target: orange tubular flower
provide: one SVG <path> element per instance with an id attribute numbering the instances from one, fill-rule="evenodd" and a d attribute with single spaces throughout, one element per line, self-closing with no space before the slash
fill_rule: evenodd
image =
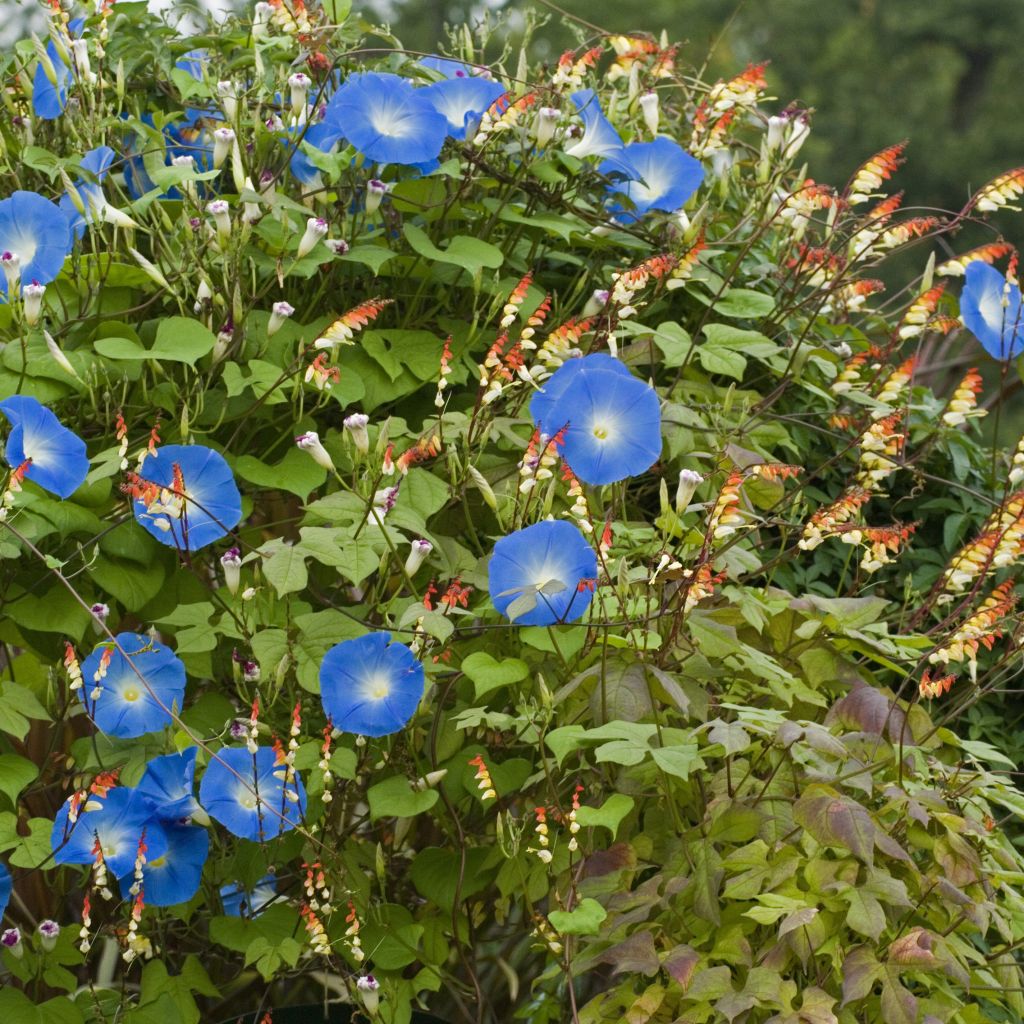
<path id="1" fill-rule="evenodd" d="M 848 203 L 852 206 L 866 201 L 877 193 L 883 183 L 890 178 L 905 161 L 903 154 L 907 144 L 906 139 L 903 142 L 887 147 L 872 157 L 856 171 L 847 189 Z"/>
<path id="2" fill-rule="evenodd" d="M 967 266 L 976 261 L 982 261 L 990 265 L 1007 255 L 1014 252 L 1014 246 L 1007 242 L 995 242 L 977 247 L 962 255 L 946 261 L 939 265 L 935 272 L 937 276 L 962 277 L 965 273 Z"/>
<path id="3" fill-rule="evenodd" d="M 944 282 L 940 282 L 917 297 L 910 306 L 904 315 L 897 329 L 897 335 L 899 339 L 904 340 L 920 335 L 928 322 L 936 311 L 939 302 L 944 294 L 946 286 Z"/>
<path id="4" fill-rule="evenodd" d="M 498 798 L 488 767 L 480 753 L 468 761 L 469 766 L 477 768 L 474 777 L 477 782 L 481 801 L 485 801 Z"/>
<path id="5" fill-rule="evenodd" d="M 861 562 L 861 569 L 870 574 L 893 561 L 890 555 L 898 553 L 901 545 L 905 543 L 915 531 L 917 523 L 906 525 L 898 525 L 890 527 L 866 527 L 860 531 L 866 546 Z"/>
<path id="6" fill-rule="evenodd" d="M 855 487 L 845 492 L 832 503 L 816 511 L 805 526 L 802 537 L 797 545 L 803 550 L 813 550 L 821 544 L 826 537 L 839 533 L 844 525 L 849 523 L 862 506 L 871 499 L 872 493 L 865 488 Z"/>
<path id="7" fill-rule="evenodd" d="M 678 260 L 677 264 L 670 274 L 669 279 L 666 284 L 667 289 L 672 290 L 682 287 L 690 276 L 698 263 L 701 252 L 707 247 L 705 231 L 701 228 L 693 244 Z"/>
<path id="8" fill-rule="evenodd" d="M 987 415 L 987 410 L 977 408 L 977 397 L 981 390 L 983 385 L 982 379 L 975 368 L 971 368 L 958 385 L 954 392 L 946 411 L 942 416 L 943 422 L 949 426 L 960 426 L 970 418 L 979 418 Z"/>
<path id="9" fill-rule="evenodd" d="M 519 309 L 526 297 L 530 285 L 533 279 L 532 271 L 523 276 L 512 292 L 502 311 L 503 315 L 499 326 L 503 332 L 514 322 L 518 315 Z"/>
<path id="10" fill-rule="evenodd" d="M 1024 194 L 1024 167 L 1018 167 L 997 177 L 981 188 L 969 202 L 968 209 L 973 208 L 981 212 L 992 212 L 1004 207 L 1015 210 L 1020 209 L 1010 204 Z"/>
<path id="11" fill-rule="evenodd" d="M 932 652 L 927 659 L 932 664 L 943 664 L 967 662 L 972 682 L 976 682 L 978 649 L 982 646 L 990 650 L 997 639 L 1004 634 L 998 623 L 1011 612 L 1016 602 L 1012 589 L 1014 581 L 1008 580 L 996 587 L 973 615 L 963 622 L 946 644 Z"/>
<path id="12" fill-rule="evenodd" d="M 537 360 L 548 370 L 553 370 L 560 366 L 579 345 L 582 338 L 593 326 L 594 318 L 571 318 L 550 332 L 540 347 Z"/>
<path id="13" fill-rule="evenodd" d="M 951 673 L 938 678 L 932 679 L 930 669 L 926 669 L 922 675 L 919 687 L 919 691 L 922 698 L 936 698 L 948 692 L 951 688 L 957 677 Z"/>
<path id="14" fill-rule="evenodd" d="M 422 437 L 412 446 L 404 452 L 395 460 L 395 464 L 402 475 L 406 475 L 411 467 L 439 455 L 441 450 L 441 441 L 439 436 L 435 434 L 426 437 Z"/>
<path id="15" fill-rule="evenodd" d="M 906 389 L 912 379 L 916 363 L 916 356 L 912 356 L 906 360 L 890 374 L 875 397 L 880 402 L 890 406 L 895 405 L 902 400 Z M 876 409 L 872 411 L 872 418 L 881 420 L 885 411 Z"/>
<path id="16" fill-rule="evenodd" d="M 708 536 L 715 540 L 725 539 L 747 523 L 738 510 L 740 498 L 740 488 L 743 482 L 744 476 L 742 470 L 734 469 L 726 481 L 717 499 L 708 523 Z"/>
<path id="17" fill-rule="evenodd" d="M 725 572 L 713 574 L 710 562 L 706 562 L 694 569 L 684 569 L 681 574 L 682 586 L 686 587 L 684 603 L 684 614 L 688 614 L 700 602 L 713 595 L 715 586 L 725 580 Z"/>
<path id="18" fill-rule="evenodd" d="M 763 463 L 748 467 L 749 474 L 773 481 L 783 481 L 797 476 L 803 472 L 803 467 L 791 464 L 775 463 Z"/>
<path id="19" fill-rule="evenodd" d="M 888 249 L 900 246 L 914 239 L 923 237 L 930 232 L 940 224 L 940 218 L 932 216 L 925 216 L 913 218 L 886 230 L 883 234 L 881 241 L 882 247 Z"/>
<path id="20" fill-rule="evenodd" d="M 390 299 L 374 298 L 354 307 L 334 321 L 314 343 L 315 348 L 321 349 L 353 344 L 353 336 L 378 317 L 383 310 L 394 301 Z"/>
<path id="21" fill-rule="evenodd" d="M 879 483 L 897 469 L 898 465 L 895 460 L 902 452 L 906 434 L 897 427 L 902 417 L 902 412 L 896 412 L 873 423 L 862 435 L 858 442 L 861 452 L 856 482 L 859 486 L 870 489 L 875 489 Z"/>

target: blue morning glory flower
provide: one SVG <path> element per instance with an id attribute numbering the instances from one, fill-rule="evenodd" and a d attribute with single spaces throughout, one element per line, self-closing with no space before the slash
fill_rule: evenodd
<path id="1" fill-rule="evenodd" d="M 260 747 L 253 755 L 244 747 L 220 749 L 207 768 L 200 784 L 200 802 L 207 813 L 240 838 L 262 841 L 272 839 L 299 824 L 306 807 L 306 795 L 300 776 L 295 772 L 292 781 L 285 783 L 286 766 L 278 761 L 276 752 L 271 747 Z"/>
<path id="2" fill-rule="evenodd" d="M 468 77 L 474 73 L 473 68 L 460 61 L 435 55 L 422 57 L 418 62 L 421 66 L 438 73 L 447 79 L 463 78 Z"/>
<path id="3" fill-rule="evenodd" d="M 329 101 L 325 120 L 336 128 L 352 146 L 368 160 L 383 164 L 412 165 L 433 161 L 440 152 L 447 134 L 447 122 L 423 94 L 424 90 L 416 90 L 408 80 L 393 74 L 366 72 L 351 74 Z"/>
<path id="4" fill-rule="evenodd" d="M 606 370 L 594 370 L 578 374 L 565 390 L 556 405 L 555 419 L 563 418 L 569 424 L 561 451 L 563 459 L 582 482 L 596 485 L 612 483 L 645 472 L 660 456 L 662 443 L 660 406 L 656 392 L 646 383 L 635 378 Z"/>
<path id="5" fill-rule="evenodd" d="M 448 136 L 459 140 L 466 139 L 467 126 L 477 124 L 485 111 L 506 92 L 505 88 L 495 81 L 479 77 L 457 76 L 432 84 L 422 90 L 422 95 L 426 97 L 437 112 L 446 117 Z"/>
<path id="6" fill-rule="evenodd" d="M 209 849 L 209 835 L 206 829 L 189 825 L 164 824 L 163 829 L 166 839 L 166 848 L 160 856 L 147 855 L 147 862 L 143 870 L 143 886 L 145 905 L 164 907 L 182 903 L 192 898 L 198 890 Z M 122 896 L 127 896 L 134 881 L 134 870 L 118 877 Z"/>
<path id="7" fill-rule="evenodd" d="M 392 642 L 389 632 L 375 632 L 337 644 L 327 652 L 321 664 L 319 676 L 323 706 L 333 726 L 340 730 L 361 735 L 378 737 L 397 732 L 412 718 L 424 693 L 424 669 L 407 646 Z"/>
<path id="8" fill-rule="evenodd" d="M 590 355 L 568 359 L 541 386 L 532 396 L 529 408 L 532 418 L 540 430 L 551 437 L 568 424 L 569 418 L 560 400 L 565 390 L 578 374 L 599 369 L 630 376 L 630 371 L 621 360 L 606 353 L 595 353 Z M 559 414 L 565 418 L 558 422 Z"/>
<path id="9" fill-rule="evenodd" d="M 108 735 L 126 738 L 132 738 L 162 729 L 173 721 L 169 710 L 174 706 L 180 711 L 184 699 L 186 676 L 184 665 L 171 650 L 144 634 L 122 633 L 115 638 L 131 660 L 109 642 L 100 643 L 82 664 L 83 686 L 80 693 L 87 712 L 98 728 Z M 99 696 L 94 701 L 91 696 L 95 686 L 100 688 Z M 106 665 L 101 668 L 106 652 L 110 652 Z M 144 684 L 135 669 L 144 676 Z"/>
<path id="10" fill-rule="evenodd" d="M 700 185 L 704 177 L 703 165 L 670 139 L 661 137 L 651 142 L 635 143 L 625 147 L 624 156 L 636 169 L 637 177 L 618 182 L 608 187 L 611 193 L 626 196 L 632 204 L 632 209 L 613 206 L 620 220 L 627 223 L 634 222 L 651 209 L 670 212 L 680 209 Z M 605 161 L 598 167 L 599 173 L 607 176 L 620 170 L 619 165 L 613 161 Z"/>
<path id="11" fill-rule="evenodd" d="M 546 626 L 578 620 L 590 605 L 593 595 L 593 585 L 597 575 L 597 559 L 594 550 L 576 525 L 562 520 L 540 522 L 502 538 L 496 543 L 489 565 L 489 591 L 495 608 L 518 625 Z"/>
<path id="12" fill-rule="evenodd" d="M 624 143 L 618 133 L 604 115 L 595 92 L 589 88 L 572 93 L 571 98 L 576 106 L 584 125 L 584 134 L 564 150 L 567 155 L 579 158 L 594 156 L 603 157 L 602 174 L 608 174 L 610 170 L 630 178 L 635 179 L 641 176 L 626 155 Z"/>
<path id="13" fill-rule="evenodd" d="M 75 183 L 75 187 L 87 210 L 87 217 L 80 214 L 69 194 L 65 193 L 59 204 L 68 220 L 75 237 L 80 238 L 84 235 L 86 223 L 96 217 L 102 217 L 102 213 L 107 204 L 101 184 L 116 156 L 115 151 L 107 146 L 99 146 L 86 153 L 80 164 L 81 169 L 89 173 L 92 180 L 80 179 Z"/>
<path id="14" fill-rule="evenodd" d="M 117 787 L 108 790 L 106 796 L 89 795 L 79 808 L 77 818 L 72 822 L 70 814 L 73 797 L 64 803 L 56 816 L 51 834 L 51 844 L 56 864 L 93 864 L 96 858 L 94 847 L 97 837 L 108 870 L 117 878 L 133 873 L 140 840 L 144 833 L 148 860 L 162 856 L 168 845 L 163 826 L 151 816 L 151 808 L 146 798 L 131 788 Z"/>
<path id="15" fill-rule="evenodd" d="M 202 82 L 204 62 L 208 60 L 208 52 L 204 49 L 194 49 L 183 54 L 175 63 L 175 67 L 186 72 L 195 80 Z"/>
<path id="16" fill-rule="evenodd" d="M 319 122 L 308 127 L 301 136 L 301 141 L 325 153 L 330 153 L 341 140 L 342 136 L 336 125 L 324 122 Z M 297 145 L 294 140 L 284 139 L 285 144 L 294 148 L 290 160 L 290 170 L 294 177 L 303 184 L 309 185 L 314 184 L 320 171 L 303 151 L 301 145 Z M 301 126 L 289 130 L 298 136 L 301 131 Z"/>
<path id="17" fill-rule="evenodd" d="M 0 864 L 0 919 L 2 919 L 11 896 L 13 887 L 12 878 L 9 871 L 5 865 Z"/>
<path id="18" fill-rule="evenodd" d="M 276 898 L 276 877 L 269 873 L 255 883 L 251 889 L 245 889 L 241 883 L 231 883 L 221 886 L 220 893 L 224 914 L 228 916 L 254 918 L 260 915 Z"/>
<path id="19" fill-rule="evenodd" d="M 52 64 L 57 80 L 56 84 L 50 81 L 41 63 L 36 66 L 33 78 L 32 102 L 34 115 L 43 120 L 53 120 L 60 116 L 67 104 L 67 89 L 71 73 L 70 69 L 61 56 L 54 41 L 50 38 L 46 45 L 46 52 Z M 84 24 L 84 18 L 75 18 L 69 24 L 69 33 L 72 38 L 80 37 Z"/>
<path id="20" fill-rule="evenodd" d="M 138 473 L 144 482 L 160 485 L 161 492 L 148 503 L 142 497 L 133 501 L 136 520 L 159 541 L 182 550 L 198 550 L 226 535 L 241 520 L 241 497 L 230 468 L 219 452 L 201 445 L 165 445 L 146 457 Z M 175 476 L 180 471 L 180 484 L 175 485 Z"/>
<path id="21" fill-rule="evenodd" d="M 156 757 L 150 760 L 136 789 L 151 801 L 154 816 L 164 821 L 180 822 L 194 814 L 200 808 L 193 794 L 197 749 L 194 745 L 179 753 Z"/>
<path id="22" fill-rule="evenodd" d="M 1020 288 L 1014 283 L 1010 282 L 995 268 L 981 261 L 973 261 L 966 267 L 965 284 L 960 299 L 960 308 L 963 321 L 989 355 L 998 360 L 1014 359 L 1024 351 L 1024 313 Z"/>
<path id="23" fill-rule="evenodd" d="M 34 192 L 18 191 L 0 202 L 0 252 L 5 263 L 16 257 L 22 286 L 29 283 L 48 284 L 58 276 L 73 245 L 73 237 L 68 219 L 57 205 Z M 0 273 L 0 294 L 7 295 L 9 285 L 8 275 Z"/>
<path id="24" fill-rule="evenodd" d="M 88 474 L 89 466 L 85 443 L 73 432 L 62 425 L 55 415 L 30 396 L 14 395 L 0 402 L 0 409 L 11 424 L 12 428 L 6 442 L 5 457 L 12 469 L 32 459 L 25 476 L 46 490 L 66 499 L 79 488 Z"/>

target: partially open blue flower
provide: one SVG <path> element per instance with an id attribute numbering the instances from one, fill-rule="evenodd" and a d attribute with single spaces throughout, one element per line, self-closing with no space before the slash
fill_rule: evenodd
<path id="1" fill-rule="evenodd" d="M 252 888 L 247 890 L 239 883 L 231 883 L 221 886 L 220 895 L 225 915 L 239 917 L 254 918 L 260 915 L 277 898 L 275 875 L 269 874 L 259 880 Z"/>
<path id="2" fill-rule="evenodd" d="M 553 436 L 569 423 L 566 407 L 560 401 L 566 389 L 578 374 L 599 369 L 630 376 L 630 371 L 621 360 L 606 353 L 595 353 L 587 356 L 567 359 L 552 376 L 545 380 L 531 398 L 529 409 L 533 420 L 540 430 L 549 436 Z"/>
<path id="3" fill-rule="evenodd" d="M 144 482 L 158 485 L 162 489 L 154 500 L 136 499 L 133 504 L 136 520 L 159 541 L 182 550 L 198 550 L 226 535 L 241 520 L 241 497 L 230 468 L 222 456 L 213 449 L 199 445 L 166 445 L 147 456 L 138 473 Z"/>
<path id="4" fill-rule="evenodd" d="M 197 747 L 193 746 L 179 753 L 157 757 L 150 760 L 136 789 L 151 801 L 154 816 L 161 820 L 180 822 L 189 817 L 198 810 L 199 806 L 194 796 L 194 780 L 197 752 Z"/>
<path id="5" fill-rule="evenodd" d="M 30 396 L 14 395 L 0 402 L 0 409 L 13 427 L 6 441 L 5 458 L 13 469 L 32 459 L 25 476 L 45 489 L 66 499 L 82 485 L 89 471 L 89 463 L 84 442 L 73 432 L 62 425 L 55 415 Z"/>
<path id="6" fill-rule="evenodd" d="M 13 887 L 12 879 L 9 871 L 5 865 L 0 864 L 0 919 L 2 919 L 10 899 Z"/>
<path id="7" fill-rule="evenodd" d="M 450 137 L 461 140 L 467 137 L 467 126 L 478 124 L 483 113 L 506 92 L 505 88 L 493 80 L 479 77 L 457 76 L 429 85 L 421 91 L 430 102 L 436 111 L 445 117 Z"/>
<path id="8" fill-rule="evenodd" d="M 502 538 L 496 544 L 489 565 L 489 591 L 495 608 L 518 625 L 546 626 L 578 620 L 590 605 L 597 573 L 597 559 L 594 550 L 576 526 L 563 520 L 540 522 Z"/>
<path id="9" fill-rule="evenodd" d="M 50 38 L 46 45 L 46 52 L 52 64 L 57 80 L 56 84 L 50 81 L 41 63 L 37 64 L 33 78 L 32 104 L 35 116 L 43 120 L 53 120 L 60 116 L 67 104 L 67 90 L 72 74 L 68 66 L 62 58 L 54 41 Z M 84 18 L 75 18 L 69 24 L 69 33 L 72 38 L 80 37 L 84 26 Z"/>
<path id="10" fill-rule="evenodd" d="M 163 826 L 151 814 L 151 808 L 146 798 L 133 789 L 122 787 L 110 788 L 106 796 L 90 795 L 81 805 L 74 821 L 69 817 L 74 796 L 64 803 L 56 816 L 51 834 L 51 844 L 56 864 L 94 864 L 96 857 L 94 847 L 97 837 L 107 869 L 117 878 L 133 872 L 140 841 L 144 834 L 148 859 L 162 856 L 168 845 Z"/>
<path id="11" fill-rule="evenodd" d="M 673 212 L 681 208 L 702 183 L 704 176 L 703 166 L 671 139 L 660 137 L 651 142 L 635 143 L 624 148 L 625 158 L 636 168 L 637 177 L 618 182 L 608 188 L 610 192 L 627 197 L 633 205 L 631 209 L 613 205 L 620 221 L 631 223 L 650 210 Z M 600 174 L 609 175 L 621 171 L 620 165 L 613 161 L 605 161 L 598 168 Z"/>
<path id="12" fill-rule="evenodd" d="M 194 826 L 169 824 L 164 823 L 163 828 L 166 839 L 166 848 L 160 856 L 149 855 L 142 875 L 145 905 L 161 907 L 171 906 L 188 901 L 198 891 L 209 850 L 209 835 L 206 829 Z M 122 895 L 127 898 L 134 881 L 134 870 L 122 876 L 118 880 Z"/>
<path id="13" fill-rule="evenodd" d="M 186 676 L 184 665 L 171 650 L 144 634 L 122 633 L 115 638 L 131 660 L 109 642 L 100 643 L 82 664 L 84 685 L 80 692 L 87 711 L 98 728 L 108 735 L 131 738 L 162 729 L 172 722 L 170 710 L 174 705 L 180 711 L 184 699 Z M 94 700 L 91 695 L 95 686 L 100 688 L 99 696 Z M 109 657 L 104 666 L 104 657 L 108 651 Z"/>
<path id="14" fill-rule="evenodd" d="M 270 747 L 259 747 L 254 755 L 243 747 L 220 749 L 208 766 L 200 784 L 200 802 L 209 815 L 238 837 L 258 841 L 269 840 L 295 827 L 300 821 L 306 807 L 306 794 L 300 778 L 296 772 L 290 782 L 285 780 L 286 765 L 278 762 L 276 752 Z"/>
<path id="15" fill-rule="evenodd" d="M 463 78 L 471 76 L 474 72 L 472 67 L 460 61 L 435 55 L 420 58 L 418 64 L 442 75 L 447 79 Z"/>
<path id="16" fill-rule="evenodd" d="M 107 203 L 101 184 L 116 156 L 115 151 L 107 146 L 100 146 L 91 150 L 85 155 L 80 164 L 81 169 L 89 173 L 91 180 L 79 179 L 75 184 L 76 190 L 86 208 L 86 217 L 79 212 L 69 194 L 65 193 L 59 204 L 68 220 L 75 237 L 80 238 L 84 235 L 86 223 L 96 219 L 102 219 Z"/>
<path id="17" fill-rule="evenodd" d="M 391 734 L 402 728 L 414 714 L 424 693 L 424 669 L 407 646 L 392 642 L 389 632 L 376 632 L 337 644 L 328 651 L 321 664 L 319 678 L 324 709 L 334 727 L 347 732 L 376 737 Z"/>
<path id="18" fill-rule="evenodd" d="M 32 283 L 46 285 L 55 279 L 62 270 L 65 259 L 72 249 L 73 237 L 68 219 L 58 206 L 37 193 L 25 191 L 17 191 L 0 202 L 0 252 L 6 265 L 13 256 L 17 260 L 21 286 Z M 8 291 L 8 275 L 0 272 L 0 294 L 6 295 Z"/>
<path id="19" fill-rule="evenodd" d="M 302 144 L 306 144 L 325 153 L 331 153 L 342 139 L 341 133 L 334 123 L 318 122 L 305 129 L 304 134 L 301 127 L 289 129 L 294 138 L 282 140 L 290 147 L 294 147 L 289 165 L 292 174 L 303 184 L 310 185 L 315 183 L 320 172 L 303 150 Z M 297 139 L 301 139 L 301 144 L 296 144 Z"/>
<path id="20" fill-rule="evenodd" d="M 440 152 L 447 134 L 447 122 L 420 90 L 415 89 L 408 80 L 393 74 L 366 72 L 350 75 L 328 103 L 325 121 L 333 126 L 365 159 L 382 164 L 414 165 L 433 161 Z"/>
<path id="21" fill-rule="evenodd" d="M 1020 287 L 1009 281 L 995 268 L 981 261 L 973 261 L 966 267 L 965 284 L 960 299 L 961 316 L 966 326 L 975 336 L 989 355 L 998 360 L 1014 359 L 1024 351 L 1024 312 Z"/>
<path id="22" fill-rule="evenodd" d="M 624 143 L 618 133 L 605 116 L 594 91 L 587 89 L 572 93 L 571 98 L 576 106 L 584 125 L 583 136 L 566 148 L 565 154 L 579 158 L 597 156 L 604 159 L 601 173 L 606 174 L 613 172 L 635 179 L 640 176 L 626 154 Z"/>

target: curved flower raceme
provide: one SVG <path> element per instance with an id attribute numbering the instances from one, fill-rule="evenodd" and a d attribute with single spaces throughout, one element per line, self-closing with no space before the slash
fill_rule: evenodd
<path id="1" fill-rule="evenodd" d="M 260 915 L 276 898 L 276 877 L 269 873 L 255 883 L 251 889 L 247 889 L 240 883 L 231 883 L 221 886 L 220 895 L 224 913 L 228 916 L 254 918 Z"/>
<path id="2" fill-rule="evenodd" d="M 51 833 L 51 842 L 55 864 L 94 864 L 97 858 L 97 847 L 109 872 L 119 878 L 133 873 L 140 842 L 145 841 L 147 858 L 151 860 L 162 856 L 167 848 L 167 838 L 163 827 L 152 815 L 152 809 L 147 799 L 135 790 L 123 787 L 116 787 L 108 790 L 105 796 L 90 795 L 86 801 L 80 801 L 74 796 L 68 799 L 57 813 Z"/>
<path id="3" fill-rule="evenodd" d="M 968 264 L 965 273 L 965 283 L 960 300 L 961 316 L 968 329 L 972 332 L 988 354 L 998 360 L 1012 359 L 1024 352 L 1024 312 L 1020 288 L 1001 274 L 997 269 L 979 260 Z"/>
<path id="4" fill-rule="evenodd" d="M 171 650 L 143 634 L 121 633 L 116 637 L 119 648 L 108 642 L 100 643 L 82 664 L 84 685 L 80 692 L 88 713 L 98 728 L 108 735 L 131 738 L 162 729 L 173 721 L 169 710 L 175 707 L 180 711 L 184 699 L 186 676 L 184 665 Z"/>
<path id="5" fill-rule="evenodd" d="M 388 632 L 376 632 L 337 644 L 327 652 L 321 664 L 319 676 L 324 709 L 334 727 L 343 731 L 374 737 L 391 734 L 402 728 L 414 714 L 424 693 L 424 669 L 407 646 L 392 642 Z"/>
<path id="6" fill-rule="evenodd" d="M 200 784 L 200 802 L 209 815 L 238 837 L 258 841 L 268 840 L 296 827 L 305 811 L 307 794 L 297 772 L 287 781 L 288 768 L 284 762 L 279 763 L 275 749 L 260 746 L 253 755 L 244 747 L 221 749 L 208 766 Z"/>
<path id="7" fill-rule="evenodd" d="M 206 829 L 189 825 L 164 824 L 163 829 L 167 846 L 159 856 L 149 856 L 144 869 L 144 895 L 146 905 L 164 907 L 186 902 L 198 891 L 209 850 L 209 834 Z M 119 877 L 119 887 L 126 898 L 134 881 L 134 871 Z"/>
<path id="8" fill-rule="evenodd" d="M 225 536 L 241 520 L 241 498 L 231 470 L 224 458 L 213 449 L 199 445 L 165 445 L 147 456 L 133 485 L 134 509 L 136 520 L 159 541 L 182 550 L 197 550 Z"/>
<path id="9" fill-rule="evenodd" d="M 578 620 L 591 604 L 597 571 L 597 558 L 594 550 L 577 527 L 569 522 L 557 520 L 540 522 L 500 539 L 496 544 L 489 565 L 489 591 L 495 608 L 518 625 L 546 626 Z"/>
<path id="10" fill-rule="evenodd" d="M 0 275 L 0 294 L 7 295 L 13 282 L 20 281 L 21 286 L 34 283 L 45 285 L 54 280 L 62 270 L 65 259 L 72 249 L 73 237 L 68 219 L 56 204 L 34 192 L 16 191 L 9 197 L 0 202 L 0 252 L 5 272 Z"/>
<path id="11" fill-rule="evenodd" d="M 601 353 L 566 362 L 545 384 L 531 402 L 531 413 L 542 431 L 552 437 L 565 428 L 561 454 L 575 475 L 583 482 L 596 485 L 612 483 L 644 472 L 658 459 L 661 449 L 661 416 L 657 393 L 647 384 L 633 377 L 619 361 Z"/>
<path id="12" fill-rule="evenodd" d="M 571 97 L 583 122 L 584 131 L 582 136 L 565 149 L 567 155 L 579 158 L 598 156 L 604 159 L 601 173 L 606 174 L 613 172 L 634 179 L 641 177 L 626 154 L 626 148 L 618 133 L 605 116 L 594 91 L 587 88 L 573 93 Z"/>
<path id="13" fill-rule="evenodd" d="M 382 164 L 417 165 L 428 163 L 438 156 L 447 135 L 447 120 L 434 107 L 422 90 L 416 90 L 409 81 L 394 74 L 364 72 L 350 75 L 327 104 L 325 123 L 331 125 L 360 153 L 368 160 Z"/>
<path id="14" fill-rule="evenodd" d="M 89 463 L 84 442 L 72 431 L 62 425 L 55 415 L 30 396 L 14 395 L 0 402 L 0 409 L 13 427 L 6 441 L 5 458 L 13 470 L 32 460 L 24 475 L 46 490 L 66 499 L 82 485 L 89 471 Z"/>
<path id="15" fill-rule="evenodd" d="M 194 778 L 198 748 L 193 746 L 179 753 L 156 757 L 149 761 L 142 778 L 135 789 L 151 801 L 154 814 L 159 820 L 181 822 L 200 810 L 194 795 Z"/>
<path id="16" fill-rule="evenodd" d="M 461 141 L 467 137 L 467 127 L 478 123 L 483 113 L 491 107 L 506 91 L 504 87 L 491 79 L 461 75 L 456 75 L 423 88 L 422 93 L 429 101 L 437 112 L 446 117 L 448 136 Z"/>
<path id="17" fill-rule="evenodd" d="M 636 176 L 609 186 L 609 193 L 626 197 L 632 205 L 629 209 L 618 205 L 611 206 L 620 220 L 627 223 L 634 222 L 651 209 L 670 213 L 680 209 L 705 179 L 703 165 L 670 139 L 661 137 L 651 142 L 634 143 L 624 148 L 625 157 L 636 170 Z M 598 168 L 600 174 L 607 175 L 619 172 L 620 168 L 614 161 L 605 161 Z"/>
<path id="18" fill-rule="evenodd" d="M 33 78 L 32 99 L 33 111 L 36 117 L 42 120 L 54 120 L 62 114 L 67 102 L 67 90 L 72 78 L 72 71 L 61 55 L 54 40 L 50 38 L 46 45 L 46 52 L 53 69 L 56 82 L 51 81 L 42 63 L 37 64 Z M 73 38 L 80 36 L 84 26 L 85 18 L 75 18 L 68 24 L 69 36 Z"/>
<path id="19" fill-rule="evenodd" d="M 13 882 L 9 871 L 5 865 L 0 864 L 0 919 L 2 919 L 8 905 L 13 888 Z"/>
<path id="20" fill-rule="evenodd" d="M 107 202 L 101 185 L 116 157 L 115 151 L 107 146 L 100 146 L 89 151 L 83 158 L 79 166 L 91 175 L 91 180 L 79 179 L 75 184 L 75 189 L 86 209 L 85 215 L 79 212 L 70 194 L 65 193 L 58 204 L 65 214 L 76 238 L 82 238 L 86 224 L 95 220 L 104 221 L 109 206 Z"/>

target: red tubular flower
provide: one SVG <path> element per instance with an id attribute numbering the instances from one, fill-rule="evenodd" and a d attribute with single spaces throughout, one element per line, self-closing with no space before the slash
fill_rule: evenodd
<path id="1" fill-rule="evenodd" d="M 888 180 L 905 161 L 903 154 L 907 144 L 905 139 L 903 142 L 890 146 L 875 154 L 855 172 L 847 189 L 848 198 L 851 205 L 867 200 L 872 194 L 878 191 L 884 181 Z"/>

